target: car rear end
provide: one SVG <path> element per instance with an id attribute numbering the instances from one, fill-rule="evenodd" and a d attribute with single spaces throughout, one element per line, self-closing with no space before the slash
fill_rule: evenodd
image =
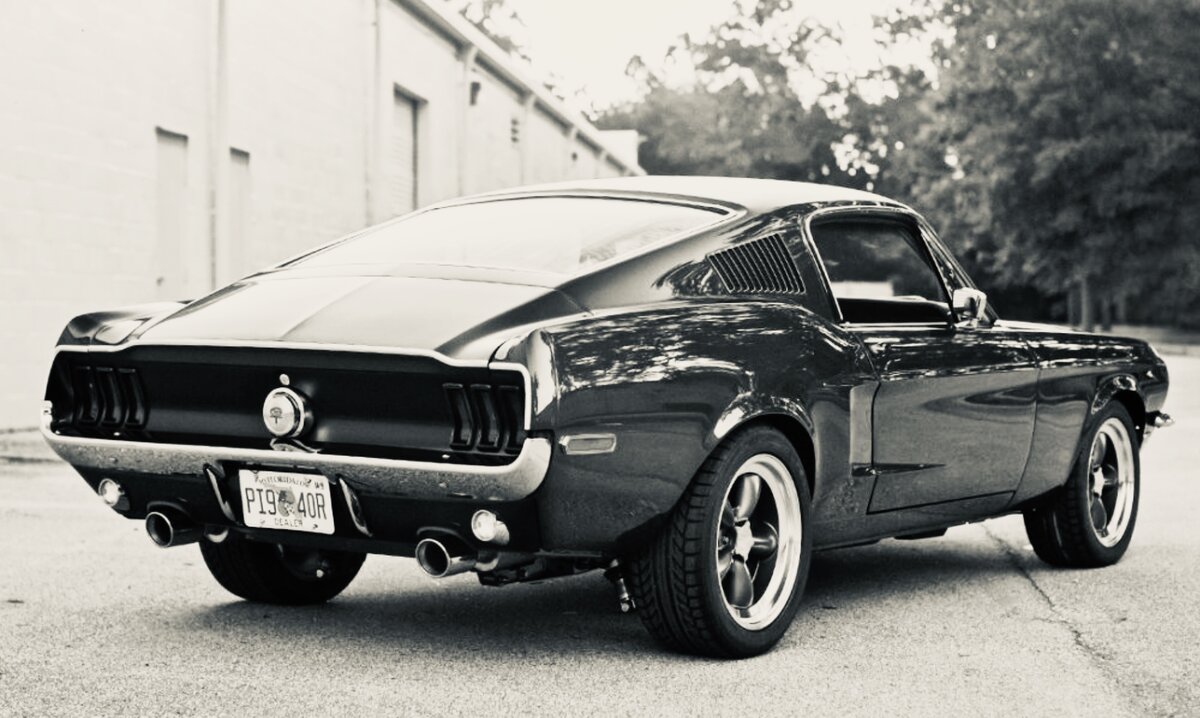
<path id="1" fill-rule="evenodd" d="M 432 532 L 485 549 L 468 528 L 480 509 L 504 518 L 504 550 L 530 552 L 539 548 L 536 514 L 530 497 L 545 477 L 551 449 L 548 438 L 529 435 L 528 375 L 521 365 L 454 361 L 432 354 L 325 347 L 209 346 L 135 344 L 127 347 L 64 348 L 53 361 L 42 427 L 48 443 L 121 515 L 139 520 L 157 511 L 178 525 L 175 533 L 192 540 L 203 530 L 215 535 L 231 530 L 252 538 L 341 550 L 412 555 L 418 540 Z M 281 389 L 299 399 L 300 420 L 285 431 L 274 432 L 266 398 Z"/>

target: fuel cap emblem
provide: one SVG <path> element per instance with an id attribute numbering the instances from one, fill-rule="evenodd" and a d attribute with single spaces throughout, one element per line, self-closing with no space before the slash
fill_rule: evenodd
<path id="1" fill-rule="evenodd" d="M 296 437 L 301 435 L 307 427 L 311 417 L 304 397 L 288 387 L 279 387 L 268 393 L 262 408 L 262 417 L 267 430 L 276 437 Z"/>

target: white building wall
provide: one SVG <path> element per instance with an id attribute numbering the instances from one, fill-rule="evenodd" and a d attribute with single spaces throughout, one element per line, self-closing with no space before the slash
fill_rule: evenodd
<path id="1" fill-rule="evenodd" d="M 568 138 L 570 126 L 593 138 L 600 134 L 521 77 L 489 42 L 434 0 L 173 0 L 47 0 L 40 2 L 0 2 L 0 257 L 0 430 L 35 425 L 52 347 L 66 320 L 79 313 L 156 300 L 160 293 L 160 134 L 186 136 L 185 178 L 178 207 L 186 295 L 195 296 L 253 270 L 391 215 L 387 189 L 392 100 L 397 89 L 418 100 L 417 203 L 423 205 L 467 193 L 531 182 L 641 171 L 635 166 L 609 168 L 596 164 L 595 148 Z M 474 107 L 468 99 L 470 79 L 482 82 Z M 513 117 L 520 122 L 518 143 L 510 138 Z M 477 59 L 505 76 L 475 66 Z"/>
<path id="2" fill-rule="evenodd" d="M 368 75 L 363 51 L 369 18 L 365 4 L 322 0 L 290 0 L 284 13 L 274 0 L 227 0 L 227 29 L 228 145 L 249 153 L 250 191 L 245 246 L 234 250 L 222 241 L 225 256 L 242 258 L 224 268 L 222 283 L 366 224 L 366 140 Z"/>
<path id="3" fill-rule="evenodd" d="M 67 318 L 84 310 L 150 300 L 155 298 L 157 126 L 188 136 L 187 185 L 183 208 L 191 253 L 185 259 L 197 271 L 197 289 L 210 286 L 209 265 L 203 250 L 205 165 L 193 150 L 204 151 L 207 128 L 204 100 L 207 38 L 193 29 L 211 26 L 208 3 L 187 0 L 169 4 L 152 0 L 96 3 L 79 2 L 0 2 L 0 198 L 0 429 L 35 425 L 51 350 Z"/>
<path id="4" fill-rule="evenodd" d="M 568 171 L 569 178 L 591 178 L 599 176 L 599 164 L 597 160 L 597 150 L 595 146 L 576 137 L 571 146 L 573 162 Z"/>
<path id="5" fill-rule="evenodd" d="M 522 141 L 528 143 L 528 150 L 532 155 L 530 164 L 531 168 L 527 183 L 540 183 L 560 180 L 567 176 L 567 171 L 570 164 L 570 152 L 566 135 L 568 129 L 549 115 L 540 107 L 536 107 L 529 115 Z"/>
<path id="6" fill-rule="evenodd" d="M 616 177 L 623 176 L 624 173 L 621 168 L 614 163 L 613 158 L 606 156 L 603 161 L 598 161 L 598 165 L 595 176 L 603 178 Z"/>
<path id="7" fill-rule="evenodd" d="M 475 104 L 468 107 L 467 180 L 468 193 L 482 192 L 521 184 L 521 155 L 520 138 L 525 129 L 521 125 L 524 114 L 523 101 L 516 91 L 487 70 L 481 67 L 471 74 L 479 86 Z M 518 141 L 514 142 L 512 138 L 514 121 L 517 125 Z"/>
<path id="8" fill-rule="evenodd" d="M 463 191 L 459 186 L 459 157 L 461 141 L 461 117 L 465 106 L 462 62 L 459 57 L 459 50 L 452 39 L 436 31 L 403 6 L 393 2 L 383 2 L 382 67 L 378 92 L 385 97 L 392 97 L 397 88 L 419 100 L 418 123 L 418 204 L 424 205 L 461 195 Z M 389 217 L 391 212 L 379 211 L 374 221 L 381 221 Z"/>

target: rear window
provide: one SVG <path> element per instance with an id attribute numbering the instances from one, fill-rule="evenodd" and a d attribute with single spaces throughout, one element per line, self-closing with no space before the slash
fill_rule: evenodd
<path id="1" fill-rule="evenodd" d="M 298 261 L 305 266 L 417 263 L 500 268 L 571 275 L 608 260 L 627 255 L 670 236 L 718 221 L 724 213 L 714 210 L 659 202 L 575 197 L 548 197 L 490 201 L 442 208 L 420 213 L 329 247 Z"/>

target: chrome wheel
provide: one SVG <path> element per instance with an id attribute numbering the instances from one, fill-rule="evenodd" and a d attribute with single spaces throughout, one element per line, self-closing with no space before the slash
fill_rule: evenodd
<path id="1" fill-rule="evenodd" d="M 1135 495 L 1134 476 L 1134 448 L 1125 424 L 1116 418 L 1109 418 L 1101 425 L 1094 438 L 1089 457 L 1089 472 L 1088 508 L 1092 529 L 1098 541 L 1105 547 L 1113 547 L 1124 537 L 1132 516 Z"/>
<path id="2" fill-rule="evenodd" d="M 758 454 L 745 461 L 737 471 L 726 492 L 716 527 L 716 556 L 717 578 L 728 614 L 741 626 L 749 630 L 759 630 L 768 626 L 780 615 L 790 598 L 796 582 L 802 546 L 803 528 L 799 500 L 792 474 L 780 459 L 770 454 Z"/>

